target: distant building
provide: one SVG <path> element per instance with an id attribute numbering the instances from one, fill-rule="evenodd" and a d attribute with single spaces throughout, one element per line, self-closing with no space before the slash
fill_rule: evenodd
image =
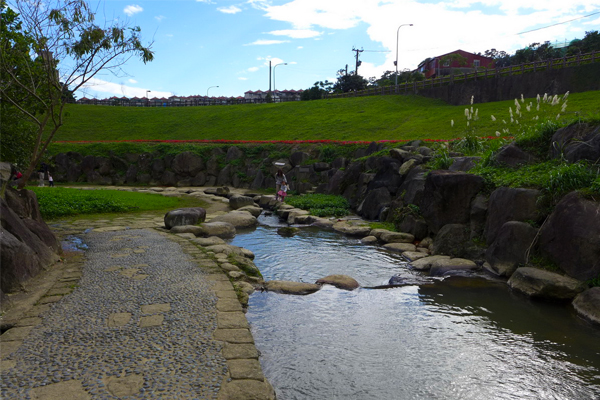
<path id="1" fill-rule="evenodd" d="M 432 78 L 459 73 L 466 73 L 473 72 L 480 69 L 490 68 L 494 68 L 494 59 L 461 50 L 456 50 L 442 55 L 427 59 L 418 65 L 418 71 L 424 74 L 425 78 Z"/>
<path id="2" fill-rule="evenodd" d="M 274 101 L 300 101 L 303 90 L 275 90 L 270 93 Z M 244 97 L 247 102 L 257 101 L 255 102 L 264 102 L 268 95 L 269 91 L 257 90 L 259 91 L 248 91 L 244 93 Z"/>

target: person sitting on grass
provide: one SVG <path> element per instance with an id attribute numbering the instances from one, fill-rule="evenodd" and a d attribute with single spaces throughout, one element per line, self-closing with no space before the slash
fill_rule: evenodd
<path id="1" fill-rule="evenodd" d="M 283 181 L 280 187 L 280 189 L 278 193 L 277 194 L 277 200 L 284 202 L 282 201 L 284 201 L 286 196 L 287 196 L 287 191 L 289 188 L 286 181 Z"/>

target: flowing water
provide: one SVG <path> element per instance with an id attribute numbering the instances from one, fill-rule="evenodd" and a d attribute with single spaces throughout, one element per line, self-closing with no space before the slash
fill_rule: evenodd
<path id="1" fill-rule="evenodd" d="M 276 234 L 276 218 L 260 216 L 261 225 L 253 232 L 238 235 L 231 243 L 251 250 L 256 254 L 255 262 L 266 280 L 278 279 L 311 282 L 330 274 L 345 274 L 354 277 L 363 286 L 385 285 L 393 274 L 414 285 L 388 289 L 360 289 L 349 292 L 326 285 L 317 293 L 305 296 L 258 292 L 251 296 L 247 315 L 258 348 L 261 352 L 261 364 L 265 374 L 276 390 L 279 400 L 310 399 L 600 399 L 600 329 L 577 317 L 570 306 L 535 302 L 509 291 L 505 283 L 477 277 L 456 277 L 434 280 L 409 269 L 401 257 L 374 246 L 363 246 L 359 240 L 327 231 L 304 228 L 294 237 L 282 237 Z"/>

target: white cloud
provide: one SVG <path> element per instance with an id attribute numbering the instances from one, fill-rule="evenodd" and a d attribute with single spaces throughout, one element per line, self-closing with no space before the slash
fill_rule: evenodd
<path id="1" fill-rule="evenodd" d="M 582 24 L 587 25 L 600 26 L 600 18 L 597 19 L 592 21 L 589 21 L 585 22 Z"/>
<path id="2" fill-rule="evenodd" d="M 133 84 L 139 83 L 134 79 L 131 79 L 131 77 L 128 81 Z"/>
<path id="3" fill-rule="evenodd" d="M 255 42 L 249 43 L 244 45 L 244 46 L 257 45 L 269 45 L 278 44 L 287 43 L 290 41 L 284 40 L 256 40 Z"/>
<path id="4" fill-rule="evenodd" d="M 298 46 L 297 49 L 302 49 L 305 47 L 301 46 Z"/>
<path id="5" fill-rule="evenodd" d="M 298 30 L 279 30 L 267 32 L 272 35 L 283 36 L 287 36 L 291 38 L 297 39 L 310 38 L 316 37 L 321 35 L 322 33 L 314 30 L 306 29 L 301 30 L 297 29 Z"/>
<path id="6" fill-rule="evenodd" d="M 84 88 L 80 90 L 87 97 L 95 97 L 102 98 L 115 96 L 120 97 L 124 96 L 129 98 L 134 97 L 146 97 L 146 91 L 149 89 L 143 88 L 138 88 L 127 86 L 121 84 L 110 82 L 95 78 L 92 78 Z M 172 95 L 172 92 L 167 92 L 152 90 L 149 94 L 150 97 L 168 97 Z"/>
<path id="7" fill-rule="evenodd" d="M 129 16 L 133 16 L 135 14 L 139 13 L 143 11 L 143 9 L 141 6 L 137 5 L 129 5 L 124 8 L 123 12 Z"/>
<path id="8" fill-rule="evenodd" d="M 158 16 L 153 17 L 159 22 L 160 22 L 167 17 L 164 17 L 166 16 L 160 15 Z"/>
<path id="9" fill-rule="evenodd" d="M 209 0 L 196 0 L 196 2 L 198 2 L 208 4 L 216 4 L 213 1 Z"/>
<path id="10" fill-rule="evenodd" d="M 246 70 L 249 72 L 255 72 L 259 70 L 259 67 L 251 67 Z"/>
<path id="11" fill-rule="evenodd" d="M 242 11 L 240 8 L 234 5 L 227 7 L 221 7 L 217 8 L 217 10 L 223 13 L 230 14 L 235 14 Z"/>
<path id="12" fill-rule="evenodd" d="M 249 79 L 245 77 L 238 77 L 238 80 L 245 81 Z"/>
<path id="13" fill-rule="evenodd" d="M 450 52 L 459 49 L 471 52 L 481 52 L 491 48 L 512 52 L 531 43 L 564 38 L 572 35 L 574 27 L 568 23 L 520 35 L 518 33 L 562 22 L 583 15 L 583 9 L 592 11 L 587 0 L 549 0 L 542 2 L 534 0 L 441 0 L 437 4 L 415 0 L 292 0 L 276 5 L 263 3 L 266 18 L 288 23 L 297 31 L 316 31 L 321 28 L 334 31 L 321 33 L 327 35 L 338 30 L 343 30 L 363 25 L 367 26 L 367 34 L 374 43 L 364 49 L 389 50 L 384 62 L 379 65 L 373 62 L 375 54 L 363 52 L 360 57 L 364 64 L 358 69 L 362 76 L 379 76 L 386 70 L 393 70 L 396 53 L 398 27 L 402 24 L 413 23 L 413 27 L 405 26 L 399 30 L 398 51 L 399 71 L 406 68 L 413 69 L 425 58 Z M 292 32 L 284 30 L 276 32 Z"/>

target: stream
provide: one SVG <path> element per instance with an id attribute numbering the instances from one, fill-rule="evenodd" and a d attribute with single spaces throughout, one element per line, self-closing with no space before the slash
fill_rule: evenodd
<path id="1" fill-rule="evenodd" d="M 434 279 L 409 268 L 401 256 L 337 233 L 305 227 L 292 238 L 277 235 L 278 218 L 261 216 L 259 227 L 251 232 L 238 234 L 230 243 L 254 251 L 255 261 L 266 281 L 275 279 L 311 282 L 331 274 L 345 274 L 353 277 L 363 286 L 385 285 L 394 274 L 411 285 L 387 289 L 361 289 L 345 291 L 326 285 L 319 292 L 304 297 L 256 291 L 250 298 L 247 316 L 255 339 L 264 373 L 276 390 L 279 400 L 312 399 L 600 399 L 600 330 L 577 316 L 571 306 L 536 302 L 510 291 L 505 282 L 479 276 Z"/>

